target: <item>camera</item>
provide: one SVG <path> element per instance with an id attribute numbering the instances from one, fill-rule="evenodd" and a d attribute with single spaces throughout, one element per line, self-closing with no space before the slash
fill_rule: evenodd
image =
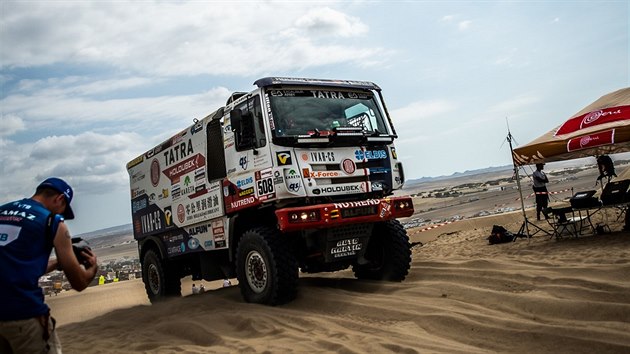
<path id="1" fill-rule="evenodd" d="M 81 252 L 81 251 L 86 250 L 90 250 L 91 252 L 91 249 L 86 241 L 80 237 L 73 237 L 71 240 L 74 253 L 79 263 L 85 266 L 88 266 L 89 264 L 86 259 Z"/>

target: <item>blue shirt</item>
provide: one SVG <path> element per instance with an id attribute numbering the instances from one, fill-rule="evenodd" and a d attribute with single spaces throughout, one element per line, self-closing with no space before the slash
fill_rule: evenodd
<path id="1" fill-rule="evenodd" d="M 45 274 L 48 262 L 53 246 L 53 240 L 59 223 L 63 218 L 58 215 L 49 220 L 51 213 L 40 203 L 32 199 L 26 198 L 0 206 L 0 321 L 27 319 L 46 314 L 50 311 L 45 303 L 42 289 L 38 285 L 39 278 Z M 52 221 L 53 226 L 48 226 L 49 221 Z"/>

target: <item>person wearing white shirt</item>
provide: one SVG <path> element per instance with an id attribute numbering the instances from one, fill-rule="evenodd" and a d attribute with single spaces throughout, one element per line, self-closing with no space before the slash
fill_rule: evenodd
<path id="1" fill-rule="evenodd" d="M 541 211 L 548 207 L 548 193 L 546 185 L 549 181 L 543 169 L 545 165 L 541 163 L 536 165 L 536 171 L 533 172 L 533 189 L 535 193 L 536 204 L 537 220 L 541 220 L 540 217 Z"/>

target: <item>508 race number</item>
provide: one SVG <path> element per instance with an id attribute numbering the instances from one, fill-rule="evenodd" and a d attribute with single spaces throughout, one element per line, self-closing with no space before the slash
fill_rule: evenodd
<path id="1" fill-rule="evenodd" d="M 273 179 L 271 178 L 268 178 L 260 180 L 257 183 L 258 195 L 264 195 L 269 194 L 274 192 L 274 188 Z"/>

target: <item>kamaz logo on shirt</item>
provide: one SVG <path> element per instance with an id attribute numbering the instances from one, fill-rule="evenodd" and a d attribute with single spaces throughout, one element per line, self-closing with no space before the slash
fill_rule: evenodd
<path id="1" fill-rule="evenodd" d="M 357 160 L 361 161 L 365 159 L 370 160 L 382 159 L 386 159 L 387 158 L 387 154 L 385 150 L 365 150 L 367 151 L 360 150 L 356 150 L 355 152 L 355 156 Z"/>
<path id="2" fill-rule="evenodd" d="M 4 210 L 0 212 L 0 215 L 5 216 L 13 216 L 23 218 L 25 218 L 29 220 L 35 220 L 36 216 L 36 215 L 28 213 L 28 215 L 26 212 L 19 210 Z"/>

